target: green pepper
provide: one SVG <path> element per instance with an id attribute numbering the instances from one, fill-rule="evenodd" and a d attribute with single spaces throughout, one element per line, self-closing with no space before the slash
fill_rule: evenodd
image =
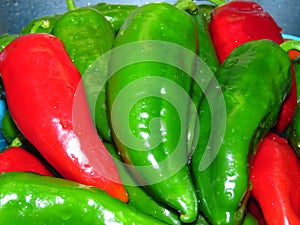
<path id="1" fill-rule="evenodd" d="M 143 213 L 117 199 L 112 197 L 102 190 L 60 178 L 39 175 L 34 173 L 18 172 L 10 172 L 0 174 L 0 211 L 1 223 L 8 225 L 24 224 L 49 225 L 61 225 L 88 224 L 92 225 L 115 224 L 167 224 Z"/>
<path id="2" fill-rule="evenodd" d="M 105 16 L 105 17 L 110 23 L 112 27 L 115 32 L 118 32 L 120 28 L 129 14 L 135 9 L 137 8 L 137 5 L 121 4 L 116 4 L 102 3 L 102 2 L 92 6 L 92 7 L 96 9 L 102 14 Z"/>
<path id="3" fill-rule="evenodd" d="M 2 127 L 1 131 L 3 136 L 9 144 L 12 144 L 14 140 L 17 140 L 17 138 L 21 138 L 21 139 L 25 138 L 23 136 L 17 127 L 11 116 L 9 111 L 7 110 L 4 115 L 1 122 L 2 123 Z M 22 141 L 20 140 L 19 140 L 20 142 Z"/>
<path id="4" fill-rule="evenodd" d="M 181 221 L 186 222 L 193 222 L 198 216 L 198 199 L 187 164 L 188 158 L 187 142 L 189 117 L 189 108 L 191 103 L 192 79 L 188 74 L 190 71 L 186 72 L 177 67 L 185 66 L 191 71 L 196 55 L 197 41 L 195 28 L 193 19 L 189 14 L 170 4 L 163 2 L 160 3 L 151 3 L 140 6 L 129 15 L 123 24 L 115 40 L 109 64 L 109 77 L 107 85 L 107 100 L 112 132 L 114 141 L 123 159 L 128 165 L 130 169 L 140 183 L 146 187 L 148 191 L 160 201 L 170 206 L 179 212 Z M 183 56 L 182 49 L 193 54 L 193 59 Z M 165 64 L 162 60 L 168 60 Z M 172 61 L 173 65 L 167 64 Z"/>
<path id="5" fill-rule="evenodd" d="M 129 200 L 128 204 L 140 211 L 153 217 L 157 219 L 165 222 L 172 225 L 181 224 L 179 217 L 175 212 L 160 202 L 156 201 L 136 180 L 132 175 L 126 166 L 122 161 L 120 157 L 117 152 L 116 146 L 111 143 L 104 143 L 107 148 L 111 154 L 114 158 L 120 174 L 122 182 L 129 196 Z"/>
<path id="6" fill-rule="evenodd" d="M 219 61 L 216 52 L 215 48 L 214 48 L 211 36 L 209 29 L 208 22 L 202 9 L 202 8 L 198 7 L 198 11 L 196 15 L 192 15 L 194 19 L 197 29 L 198 35 L 198 39 L 199 47 L 198 45 L 199 56 L 209 67 L 212 71 L 213 73 L 216 72 L 216 71 L 219 66 Z"/>
<path id="7" fill-rule="evenodd" d="M 7 147 L 23 147 L 27 150 L 37 155 L 39 153 L 36 149 L 24 136 L 20 131 L 15 123 L 15 122 L 11 116 L 9 110 L 7 110 L 4 115 L 1 122 L 2 123 L 2 127 L 1 131 L 3 136 L 8 143 L 10 145 Z"/>
<path id="8" fill-rule="evenodd" d="M 211 225 L 207 219 L 200 213 L 199 214 L 197 220 L 191 223 L 186 223 L 186 225 Z"/>
<path id="9" fill-rule="evenodd" d="M 199 117 L 200 124 L 199 141 L 192 157 L 191 164 L 192 172 L 198 192 L 201 210 L 212 224 L 239 224 L 243 218 L 247 200 L 249 196 L 249 182 L 248 161 L 255 152 L 258 144 L 275 123 L 283 101 L 291 86 L 291 77 L 290 70 L 291 64 L 288 54 L 277 44 L 269 40 L 250 41 L 237 47 L 228 57 L 214 74 L 219 84 L 211 83 L 205 91 L 205 97 L 215 95 L 214 102 L 209 102 L 206 97 L 200 104 Z M 214 110 L 219 113 L 215 115 L 211 114 Z M 220 112 L 224 112 L 224 116 L 220 116 Z"/>
<path id="10" fill-rule="evenodd" d="M 2 127 L 1 132 L 8 144 L 7 148 L 12 147 L 22 147 L 35 155 L 38 155 L 40 158 L 40 154 L 37 150 L 24 136 L 20 131 L 16 125 L 15 122 L 11 116 L 9 110 L 7 110 L 4 115 L 1 122 Z"/>
<path id="11" fill-rule="evenodd" d="M 41 17 L 33 20 L 29 22 L 26 26 L 22 28 L 21 32 L 21 36 L 22 35 L 30 33 L 51 33 L 57 21 L 61 15 L 57 14 L 53 14 L 55 15 L 50 15 Z"/>
<path id="12" fill-rule="evenodd" d="M 11 34 L 5 33 L 6 34 L 2 34 L 0 37 L 0 52 L 13 40 L 19 36 L 20 35 L 15 34 Z"/>
<path id="13" fill-rule="evenodd" d="M 198 6 L 201 11 L 202 11 L 205 18 L 207 22 L 210 22 L 211 18 L 211 13 L 216 7 L 217 6 L 213 4 L 203 3 L 204 4 L 199 4 Z"/>
<path id="14" fill-rule="evenodd" d="M 197 31 L 198 37 L 197 35 L 198 41 L 198 55 L 203 62 L 208 66 L 212 73 L 216 72 L 216 71 L 219 66 L 219 61 L 213 44 L 208 25 L 208 23 L 205 17 L 202 9 L 198 6 L 196 12 L 191 14 L 194 20 Z M 195 115 L 190 115 L 190 125 L 188 126 L 190 130 L 189 151 L 191 155 L 194 148 L 194 142 L 198 142 L 192 139 L 199 128 L 197 125 L 198 124 L 196 120 L 198 117 L 197 112 L 195 112 Z M 200 87 L 198 82 L 193 82 L 193 92 L 192 97 L 195 108 L 199 108 L 199 105 L 204 95 L 201 87 Z M 195 73 L 196 76 L 199 76 L 194 80 L 199 81 L 203 75 L 200 73 Z"/>
<path id="15" fill-rule="evenodd" d="M 294 68 L 293 67 L 296 81 L 297 95 L 297 104 L 292 122 L 291 123 L 287 130 L 287 137 L 289 141 L 289 142 L 295 151 L 299 159 L 300 157 L 300 57 L 297 57 L 293 64 Z"/>
<path id="16" fill-rule="evenodd" d="M 253 215 L 248 212 L 247 211 L 244 217 L 242 225 L 259 225 L 258 221 L 257 220 Z"/>
<path id="17" fill-rule="evenodd" d="M 110 127 L 109 126 L 105 102 L 105 86 L 101 90 L 95 89 L 95 87 L 101 79 L 106 79 L 106 75 L 105 72 L 101 73 L 96 73 L 90 68 L 94 68 L 93 63 L 102 55 L 111 49 L 115 36 L 115 34 L 110 24 L 100 12 L 95 9 L 88 7 L 77 8 L 71 5 L 72 1 L 68 1 L 69 11 L 62 15 L 57 22 L 53 30 L 53 34 L 62 40 L 70 57 L 82 75 L 88 101 L 93 118 L 100 137 L 108 141 L 111 141 Z M 92 101 L 96 93 L 96 102 Z"/>

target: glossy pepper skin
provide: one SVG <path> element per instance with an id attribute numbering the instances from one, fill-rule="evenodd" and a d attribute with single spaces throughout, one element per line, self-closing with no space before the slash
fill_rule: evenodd
<path id="1" fill-rule="evenodd" d="M 0 174 L 4 172 L 31 172 L 36 173 L 47 176 L 54 176 L 54 175 L 51 171 L 44 163 L 44 161 L 31 153 L 24 149 L 19 147 L 9 147 L 0 153 Z"/>
<path id="2" fill-rule="evenodd" d="M 182 61 L 182 56 L 175 53 L 176 48 L 172 49 L 172 54 L 165 49 L 173 43 L 179 48 L 184 47 L 187 51 L 196 52 L 196 34 L 193 20 L 189 14 L 168 3 L 150 3 L 139 7 L 126 19 L 115 40 L 114 47 L 109 66 L 109 70 L 112 75 L 109 79 L 107 85 L 108 107 L 114 141 L 122 157 L 140 183 L 146 186 L 147 190 L 160 201 L 180 212 L 180 219 L 184 222 L 191 222 L 196 219 L 198 212 L 198 202 L 196 193 L 187 164 L 187 148 L 186 144 L 187 132 L 186 128 L 189 122 L 188 109 L 190 99 L 178 100 L 182 96 L 178 94 L 178 88 L 188 95 L 191 93 L 192 79 L 182 71 L 175 67 L 159 61 L 164 54 L 179 64 L 185 63 L 190 69 L 193 62 L 189 61 Z M 180 102 L 181 113 L 168 101 L 168 97 L 175 97 L 175 101 Z M 114 70 L 124 63 L 125 58 L 131 60 L 125 66 L 114 72 Z M 141 58 L 152 56 L 150 61 L 140 61 Z M 120 97 L 125 99 L 119 102 Z M 130 91 L 124 91 L 127 87 Z M 124 48 L 129 50 L 118 50 Z M 176 88 L 170 84 L 175 84 Z M 183 139 L 181 143 L 177 142 Z"/>
<path id="3" fill-rule="evenodd" d="M 205 13 L 203 8 L 199 6 L 196 14 L 191 14 L 195 22 L 196 28 L 197 28 L 198 38 L 198 54 L 201 59 L 207 64 L 212 71 L 212 72 L 216 72 L 216 71 L 220 64 L 218 60 L 218 58 L 215 47 L 214 47 L 211 34 L 209 29 L 208 22 L 207 18 L 205 17 Z"/>
<path id="4" fill-rule="evenodd" d="M 200 208 L 204 215 L 209 219 L 212 224 L 237 224 L 241 223 L 249 194 L 249 184 L 248 159 L 255 151 L 257 145 L 275 123 L 283 101 L 290 87 L 291 80 L 290 71 L 291 62 L 287 53 L 275 43 L 269 40 L 261 40 L 257 41 L 251 41 L 237 47 L 227 58 L 221 65 L 215 74 L 220 86 L 209 86 L 205 93 L 209 95 L 220 88 L 223 94 L 216 98 L 215 107 L 219 110 L 218 100 L 224 99 L 226 109 L 226 117 L 220 122 L 225 127 L 216 127 L 212 132 L 218 138 L 213 142 L 221 140 L 220 148 L 215 149 L 214 145 L 207 146 L 211 134 L 211 109 L 206 97 L 200 104 L 199 118 L 200 122 L 199 141 L 195 151 L 192 157 L 191 165 L 194 178 L 198 191 L 200 203 Z M 218 135 L 223 128 L 224 130 L 224 137 Z M 272 55 L 265 56 L 265 52 L 272 52 Z M 201 159 L 205 155 L 207 157 L 215 157 Z"/>
<path id="5" fill-rule="evenodd" d="M 62 42 L 55 36 L 43 33 L 23 35 L 11 42 L 0 54 L 0 71 L 5 89 L 8 108 L 17 126 L 25 137 L 64 178 L 90 185 L 103 189 L 113 196 L 127 202 L 128 196 L 121 182 L 115 163 L 99 137 L 92 121 L 79 71 L 72 62 Z"/>
<path id="6" fill-rule="evenodd" d="M 124 225 L 137 224 L 147 224 L 160 225 L 167 224 L 138 211 L 121 201 L 112 197 L 102 190 L 64 179 L 44 176 L 31 173 L 9 172 L 11 173 L 4 173 L 0 175 L 0 215 L 2 223 L 9 225 L 24 225 L 28 224 L 45 225 L 59 225 L 63 224 L 68 225 L 80 224 L 89 225 L 99 225 L 120 224 Z"/>
<path id="7" fill-rule="evenodd" d="M 264 39 L 268 39 L 280 44 L 284 41 L 282 35 L 282 29 L 277 24 L 271 15 L 267 12 L 257 3 L 253 1 L 230 1 L 215 8 L 212 12 L 211 16 L 210 31 L 212 35 L 214 45 L 216 49 L 220 62 L 222 63 L 232 50 L 243 43 L 250 41 Z M 277 124 L 274 128 L 277 133 L 281 133 L 285 130 L 292 120 L 296 105 L 295 83 L 293 81 L 292 85 L 293 87 L 287 97 L 280 113 Z"/>
<path id="8" fill-rule="evenodd" d="M 217 68 L 219 67 L 219 63 L 215 48 L 214 47 L 208 25 L 208 21 L 206 19 L 205 14 L 202 8 L 198 6 L 196 12 L 191 14 L 192 17 L 195 23 L 197 34 L 197 44 L 198 42 L 197 50 L 197 54 L 202 61 L 208 66 L 212 73 L 216 72 Z M 196 113 L 190 115 L 189 134 L 190 139 L 189 140 L 189 154 L 193 154 L 192 153 L 194 149 L 193 142 L 195 142 L 193 138 L 195 135 L 196 130 L 200 128 L 197 126 L 197 122 L 195 122 L 195 118 L 198 118 L 198 112 L 194 112 Z M 198 82 L 193 82 L 193 91 L 192 95 L 193 103 L 196 108 L 199 108 L 199 105 L 203 97 L 203 92 L 202 87 L 198 86 Z M 194 79 L 198 81 L 202 79 L 202 73 L 195 73 L 195 75 L 200 77 Z M 198 69 L 200 68 L 195 68 Z"/>
<path id="9" fill-rule="evenodd" d="M 136 180 L 126 166 L 122 161 L 115 145 L 111 143 L 104 143 L 107 148 L 113 157 L 115 161 L 119 171 L 121 178 L 129 197 L 128 205 L 129 205 L 144 213 L 149 215 L 157 219 L 165 222 L 172 225 L 181 224 L 178 214 L 174 212 L 174 210 L 158 201 L 145 190 Z"/>
<path id="10" fill-rule="evenodd" d="M 300 223 L 300 162 L 292 148 L 288 143 L 286 139 L 280 137 L 274 133 L 270 132 L 264 139 L 251 166 L 251 170 L 250 177 L 252 185 L 251 192 L 261 207 L 266 223 L 270 225 L 285 224 L 295 225 Z"/>
<path id="11" fill-rule="evenodd" d="M 40 158 L 43 158 L 40 153 L 25 137 L 20 131 L 14 121 L 10 114 L 9 110 L 7 110 L 4 115 L 2 119 L 2 125 L 1 132 L 4 138 L 7 142 L 8 143 L 8 147 L 19 147 L 25 149 L 28 151 L 32 154 Z M 48 167 L 50 168 L 50 167 L 49 163 L 44 160 L 43 159 L 43 163 L 47 164 Z M 59 176 L 57 172 L 55 172 L 55 176 Z M 51 170 L 53 171 L 55 170 L 51 167 Z"/>
<path id="12" fill-rule="evenodd" d="M 69 7 L 69 11 L 62 15 L 56 23 L 52 33 L 63 41 L 67 51 L 73 62 L 79 70 L 81 75 L 82 75 L 89 104 L 91 113 L 97 129 L 101 137 L 107 141 L 111 141 L 111 133 L 108 121 L 105 101 L 105 85 L 98 91 L 99 82 L 106 79 L 106 74 L 96 73 L 88 69 L 97 67 L 92 64 L 112 47 L 115 35 L 110 24 L 100 12 L 93 8 L 88 7 L 76 8 Z"/>
<path id="13" fill-rule="evenodd" d="M 30 21 L 27 25 L 23 27 L 20 34 L 22 35 L 32 33 L 51 33 L 57 21 L 60 17 L 62 15 L 58 14 L 53 14 L 55 15 L 50 15 L 41 17 Z"/>
<path id="14" fill-rule="evenodd" d="M 105 17 L 110 23 L 114 31 L 117 33 L 129 14 L 138 7 L 137 5 L 123 4 L 112 4 L 100 2 L 92 7 L 99 11 L 99 12 L 105 16 Z"/>
<path id="15" fill-rule="evenodd" d="M 230 1 L 217 7 L 212 11 L 211 16 L 210 30 L 212 35 L 213 42 L 217 52 L 220 62 L 222 63 L 234 48 L 246 42 L 254 40 L 267 39 L 272 40 L 278 44 L 282 43 L 283 39 L 281 33 L 282 29 L 278 26 L 270 14 L 264 10 L 258 3 L 251 1 Z"/>

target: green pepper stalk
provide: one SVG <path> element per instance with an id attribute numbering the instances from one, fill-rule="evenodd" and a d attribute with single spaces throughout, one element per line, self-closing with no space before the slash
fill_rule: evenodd
<path id="1" fill-rule="evenodd" d="M 71 11 L 76 9 L 76 6 L 73 0 L 66 0 L 66 3 L 68 11 Z"/>
<path id="2" fill-rule="evenodd" d="M 105 101 L 105 86 L 99 90 L 97 89 L 99 80 L 106 80 L 106 73 L 95 73 L 89 70 L 93 65 L 96 60 L 111 49 L 115 36 L 115 34 L 110 24 L 102 14 L 94 8 L 88 7 L 84 7 L 76 8 L 72 0 L 67 0 L 67 3 L 69 11 L 62 15 L 57 22 L 52 33 L 63 41 L 67 51 L 75 65 L 79 70 L 84 82 L 87 97 L 91 113 L 96 127 L 101 138 L 111 142 L 111 137 Z M 92 99 L 96 98 L 95 103 Z"/>
<path id="3" fill-rule="evenodd" d="M 107 86 L 108 106 L 113 138 L 119 152 L 136 178 L 154 197 L 178 211 L 183 222 L 191 222 L 197 219 L 198 211 L 198 201 L 194 185 L 192 181 L 187 163 L 188 157 L 187 137 L 188 133 L 187 129 L 189 121 L 189 109 L 191 102 L 192 85 L 193 79 L 185 72 L 175 67 L 180 65 L 187 66 L 191 71 L 194 62 L 175 51 L 182 48 L 193 53 L 193 61 L 196 57 L 197 40 L 194 22 L 189 14 L 168 3 L 149 3 L 139 7 L 128 16 L 116 37 L 109 64 L 109 72 L 110 76 Z M 175 62 L 175 66 L 163 62 L 160 60 L 169 60 Z M 170 52 L 169 46 L 173 47 Z"/>
<path id="4" fill-rule="evenodd" d="M 291 50 L 296 50 L 300 52 L 300 41 L 294 40 L 287 40 L 280 44 L 281 48 L 282 48 L 287 52 Z"/>
<path id="5" fill-rule="evenodd" d="M 41 17 L 33 20 L 29 22 L 26 26 L 22 28 L 21 32 L 21 36 L 22 35 L 30 33 L 51 33 L 57 21 L 61 15 L 59 14 L 53 14 L 55 15 L 50 15 Z"/>
<path id="6" fill-rule="evenodd" d="M 254 155 L 258 144 L 266 134 L 276 123 L 283 101 L 291 86 L 291 76 L 290 72 L 291 62 L 287 53 L 277 44 L 269 40 L 261 40 L 257 41 L 252 41 L 239 46 L 233 51 L 215 73 L 215 75 L 221 87 L 209 87 L 206 91 L 206 95 L 221 88 L 223 95 L 219 97 L 224 99 L 226 107 L 225 132 L 220 149 L 214 149 L 214 146 L 206 146 L 210 136 L 219 131 L 222 127 L 217 130 L 211 130 L 210 120 L 212 120 L 210 106 L 206 98 L 200 103 L 199 120 L 200 122 L 199 141 L 191 161 L 192 172 L 194 177 L 200 201 L 200 209 L 212 224 L 237 224 L 241 223 L 245 210 L 247 200 L 249 196 L 249 179 L 248 166 L 249 158 Z M 213 158 L 216 151 L 217 155 Z"/>

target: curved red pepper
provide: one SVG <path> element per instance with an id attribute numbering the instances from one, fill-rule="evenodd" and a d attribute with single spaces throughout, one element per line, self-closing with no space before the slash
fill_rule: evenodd
<path id="1" fill-rule="evenodd" d="M 29 34 L 19 37 L 12 42 L 0 53 L 0 68 L 9 110 L 16 124 L 22 133 L 38 150 L 60 175 L 67 179 L 103 189 L 111 195 L 125 202 L 129 201 L 128 196 L 121 182 L 117 168 L 111 156 L 101 141 L 93 124 L 87 102 L 83 86 L 79 72 L 70 59 L 61 41 L 53 35 L 45 34 Z"/>
<path id="2" fill-rule="evenodd" d="M 282 105 L 282 108 L 279 114 L 278 118 L 277 123 L 274 128 L 274 131 L 278 134 L 280 134 L 284 132 L 293 119 L 297 103 L 297 94 L 296 81 L 293 66 L 292 67 L 292 83 L 291 88 L 289 93 L 286 97 Z"/>
<path id="3" fill-rule="evenodd" d="M 250 1 L 231 1 L 221 5 L 213 10 L 211 16 L 210 29 L 212 36 L 213 42 L 217 52 L 221 64 L 233 49 L 242 44 L 249 41 L 263 39 L 269 39 L 279 44 L 283 42 L 283 39 L 281 34 L 282 30 L 276 23 L 270 14 L 264 10 L 258 3 Z"/>
<path id="4" fill-rule="evenodd" d="M 250 176 L 252 187 L 251 193 L 258 202 L 262 210 L 265 220 L 268 225 L 273 225 L 283 224 L 296 225 L 300 224 L 300 162 L 295 153 L 288 143 L 286 139 L 280 137 L 274 133 L 269 132 L 263 141 L 262 144 L 258 150 L 251 167 Z"/>
<path id="5" fill-rule="evenodd" d="M 211 15 L 210 30 L 212 39 L 221 64 L 234 48 L 246 42 L 263 39 L 270 39 L 280 45 L 284 40 L 282 36 L 282 29 L 277 24 L 271 15 L 267 12 L 257 3 L 253 1 L 238 1 L 230 1 L 217 7 L 212 11 Z M 281 133 L 285 130 L 292 120 L 296 108 L 297 100 L 296 85 L 293 77 L 292 87 L 290 92 L 283 103 L 282 109 L 278 118 L 278 123 L 274 128 L 275 133 Z"/>
<path id="6" fill-rule="evenodd" d="M 3 172 L 32 172 L 47 176 L 54 176 L 54 174 L 45 165 L 40 159 L 31 153 L 24 149 L 19 147 L 9 147 L 9 148 L 0 153 L 0 174 Z"/>
<path id="7" fill-rule="evenodd" d="M 247 203 L 247 209 L 256 219 L 258 223 L 258 225 L 266 225 L 265 220 L 260 207 L 258 203 L 251 194 L 250 196 Z"/>

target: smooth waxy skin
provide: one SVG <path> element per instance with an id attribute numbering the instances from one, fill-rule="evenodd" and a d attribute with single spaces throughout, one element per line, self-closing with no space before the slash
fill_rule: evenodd
<path id="1" fill-rule="evenodd" d="M 139 224 L 145 224 L 162 225 L 166 223 L 155 219 L 110 196 L 102 190 L 67 180 L 58 178 L 43 176 L 31 173 L 13 172 L 8 173 L 4 173 L 0 175 L 0 212 L 1 222 L 8 225 L 24 224 L 47 225 L 72 225 L 76 224 L 93 225 L 120 224 L 124 225 Z"/>
<path id="2" fill-rule="evenodd" d="M 270 14 L 266 11 L 255 1 L 229 1 L 217 7 L 212 11 L 211 16 L 210 30 L 212 34 L 213 42 L 215 46 L 217 54 L 221 63 L 222 63 L 234 48 L 243 43 L 254 40 L 266 39 L 271 40 L 279 44 L 283 42 L 282 31 L 281 27 L 278 26 Z"/>
<path id="3" fill-rule="evenodd" d="M 198 54 L 201 59 L 207 64 L 212 71 L 213 72 L 215 72 L 219 66 L 219 62 L 214 45 L 213 46 L 212 38 L 210 33 L 207 19 L 204 14 L 204 10 L 199 5 L 197 14 L 193 15 L 192 16 L 195 22 L 197 28 L 198 38 Z"/>
<path id="4" fill-rule="evenodd" d="M 211 70 L 212 74 L 216 71 L 219 66 L 219 61 L 211 38 L 211 34 L 210 34 L 207 20 L 204 15 L 203 9 L 198 5 L 196 14 L 191 14 L 196 26 L 198 43 L 197 50 L 198 57 L 209 67 L 207 68 Z M 199 129 L 197 121 L 198 117 L 198 112 L 195 112 L 195 115 L 191 114 L 190 117 L 189 131 L 190 133 L 189 138 L 190 136 L 189 143 L 189 154 L 191 155 L 194 149 L 193 142 L 198 142 L 194 140 L 194 136 L 197 134 L 197 130 Z M 199 86 L 198 82 L 193 82 L 193 92 L 192 97 L 194 105 L 198 110 L 199 105 L 203 98 L 204 97 L 203 88 Z M 196 70 L 195 77 L 196 75 L 195 80 L 198 81 L 205 77 L 203 74 L 199 73 L 198 74 Z M 198 70 L 203 68 L 199 67 Z"/>
<path id="5" fill-rule="evenodd" d="M 196 35 L 193 21 L 190 15 L 167 3 L 149 3 L 138 8 L 126 19 L 115 40 L 114 49 L 132 44 L 138 47 L 135 51 L 130 47 L 127 52 L 121 51 L 126 55 L 112 54 L 109 70 L 113 71 L 125 58 L 130 64 L 122 68 L 112 75 L 108 82 L 107 88 L 108 104 L 112 127 L 114 140 L 125 162 L 131 165 L 131 169 L 141 183 L 145 184 L 148 190 L 161 201 L 178 210 L 184 222 L 191 222 L 196 219 L 198 212 L 198 203 L 196 194 L 187 165 L 187 147 L 186 143 L 188 122 L 188 110 L 191 99 L 186 98 L 182 101 L 182 96 L 178 93 L 179 89 L 184 91 L 187 96 L 191 93 L 192 79 L 185 73 L 174 67 L 156 60 L 155 56 L 161 59 L 165 55 L 178 63 L 178 65 L 186 63 L 191 69 L 192 61 L 184 62 L 181 55 L 175 55 L 176 51 L 166 52 L 164 45 L 174 43 L 196 53 Z M 148 55 L 155 59 L 151 62 L 143 61 L 129 61 L 135 59 L 137 55 L 142 56 L 138 60 Z M 181 112 L 173 106 L 174 102 L 168 102 L 167 97 L 175 99 L 179 104 Z M 152 41 L 153 39 L 159 43 L 159 49 L 155 48 L 148 42 L 142 42 L 138 41 Z M 125 110 L 133 101 L 137 101 L 131 107 L 129 111 Z M 127 99 L 118 103 L 120 96 Z M 178 145 L 181 135 L 185 139 Z M 122 88 L 131 90 L 122 92 Z M 174 153 L 178 143 L 177 151 Z M 176 86 L 175 88 L 170 83 Z"/>
<path id="6" fill-rule="evenodd" d="M 128 204 L 140 211 L 146 214 L 148 214 L 157 219 L 173 225 L 181 224 L 181 221 L 179 219 L 179 215 L 167 206 L 159 202 L 144 189 L 136 180 L 121 159 L 117 152 L 116 146 L 111 143 L 105 143 L 107 148 L 113 157 L 115 161 L 119 171 L 121 179 L 128 194 L 129 198 Z"/>
<path id="7" fill-rule="evenodd" d="M 110 50 L 112 46 L 115 35 L 109 23 L 102 14 L 92 8 L 84 7 L 82 8 L 78 8 L 67 12 L 60 17 L 55 26 L 53 30 L 53 34 L 62 40 L 72 60 L 83 76 L 84 72 L 92 65 L 94 61 L 104 53 Z"/>
<path id="8" fill-rule="evenodd" d="M 127 202 L 128 196 L 122 184 L 115 164 L 111 156 L 98 136 L 96 129 L 93 125 L 84 89 L 79 72 L 72 62 L 66 51 L 62 42 L 55 36 L 43 33 L 23 35 L 11 42 L 0 54 L 0 71 L 6 93 L 8 108 L 18 128 L 28 141 L 36 148 L 61 176 L 74 181 L 104 189 L 113 196 Z"/>
<path id="9" fill-rule="evenodd" d="M 299 212 L 300 206 L 299 190 L 300 184 L 300 166 L 299 159 L 286 139 L 270 131 L 264 139 L 257 152 L 256 156 L 251 164 L 250 174 L 251 184 L 252 184 L 251 195 L 255 198 L 259 205 L 265 221 L 265 224 L 292 224 L 300 224 L 300 216 Z"/>
<path id="10" fill-rule="evenodd" d="M 226 119 L 223 127 L 213 131 L 216 138 L 221 138 L 218 134 L 221 129 L 225 129 L 220 149 L 211 149 L 207 145 L 208 140 L 211 133 L 210 116 L 210 106 L 205 98 L 200 105 L 199 117 L 200 123 L 200 138 L 196 149 L 192 157 L 191 167 L 196 184 L 199 191 L 200 207 L 206 217 L 214 224 L 239 224 L 242 220 L 249 191 L 248 164 L 249 157 L 254 154 L 257 145 L 275 123 L 283 101 L 291 85 L 290 67 L 291 63 L 287 53 L 272 41 L 265 40 L 249 42 L 236 48 L 229 56 L 220 67 L 215 74 L 223 94 L 220 98 L 224 98 L 226 109 Z M 207 150 L 211 156 L 214 152 L 218 152 L 216 156 L 206 168 L 201 166 L 208 158 L 202 160 L 202 157 Z M 209 87 L 206 93 L 214 92 L 216 87 Z M 218 107 L 218 98 L 213 106 Z M 266 57 L 266 52 L 272 52 Z"/>
<path id="11" fill-rule="evenodd" d="M 111 49 L 114 40 L 115 34 L 110 24 L 100 12 L 93 8 L 85 7 L 71 10 L 62 15 L 56 23 L 52 33 L 63 41 L 67 51 L 73 62 L 79 70 L 82 76 L 91 112 L 98 131 L 101 137 L 107 141 L 111 141 L 111 135 L 109 127 L 105 102 L 105 84 L 103 84 L 101 90 L 96 89 L 96 93 L 95 92 L 95 88 L 102 85 L 98 84 L 98 81 L 106 81 L 106 74 L 104 70 L 103 73 L 95 73 L 89 72 L 89 68 L 93 67 L 93 68 L 98 66 L 92 64 L 105 53 Z M 96 103 L 92 100 L 96 94 Z"/>
<path id="12" fill-rule="evenodd" d="M 112 4 L 102 3 L 102 2 L 92 6 L 92 7 L 96 9 L 102 14 L 105 16 L 105 17 L 110 23 L 112 27 L 115 32 L 118 32 L 120 28 L 126 19 L 129 14 L 138 7 L 137 5 L 119 4 Z"/>

